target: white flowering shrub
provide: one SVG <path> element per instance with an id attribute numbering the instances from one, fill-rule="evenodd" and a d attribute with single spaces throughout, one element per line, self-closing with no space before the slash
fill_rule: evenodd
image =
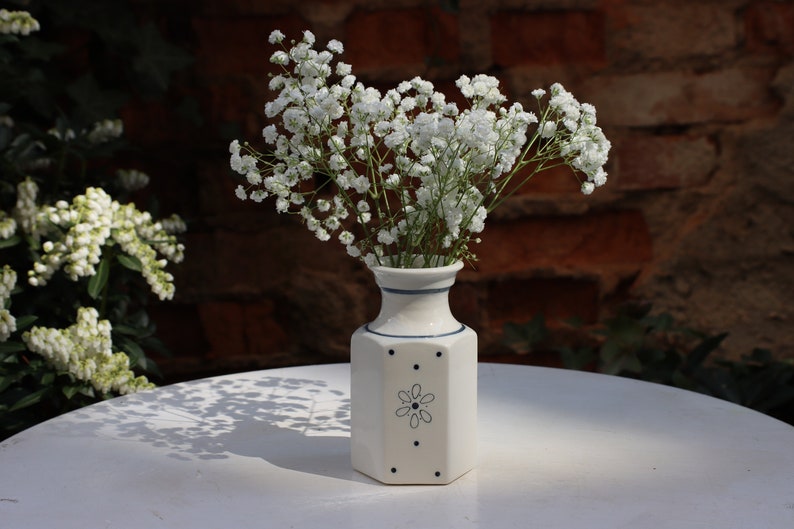
<path id="1" fill-rule="evenodd" d="M 33 32 L 40 30 L 39 22 L 31 16 L 29 12 L 25 11 L 10 11 L 6 9 L 0 9 L 0 34 L 9 34 L 22 35 L 26 36 Z"/>
<path id="2" fill-rule="evenodd" d="M 65 283 L 53 281 L 59 271 L 79 291 L 86 291 L 86 299 L 100 301 L 100 305 L 107 306 L 111 270 L 139 272 L 153 293 L 161 300 L 172 299 L 174 292 L 173 276 L 164 269 L 169 262 L 179 263 L 184 257 L 184 246 L 177 241 L 175 233 L 185 230 L 184 222 L 176 215 L 162 223 L 154 221 L 149 213 L 140 211 L 132 204 L 121 204 L 113 199 L 101 188 L 90 187 L 69 202 L 61 200 L 52 205 L 38 205 L 39 186 L 29 177 L 18 184 L 16 204 L 10 212 L 0 211 L 0 259 L 7 257 L 10 250 L 22 249 L 33 257 L 25 276 L 27 285 L 18 285 L 18 273 L 6 263 L 0 272 L 0 340 L 0 353 L 5 353 L 5 362 L 12 353 L 36 353 L 44 360 L 44 365 L 55 374 L 67 376 L 78 384 L 71 390 L 91 394 L 90 387 L 100 395 L 124 394 L 154 387 L 145 376 L 136 375 L 131 368 L 130 356 L 113 345 L 111 321 L 100 318 L 97 308 L 82 306 L 84 301 L 69 294 L 58 300 L 64 307 L 76 306 L 76 322 L 63 328 L 36 326 L 21 333 L 22 346 L 11 337 L 19 329 L 12 311 L 14 294 L 24 288 L 42 290 L 55 283 L 62 294 Z M 26 327 L 41 315 L 35 314 L 26 318 Z M 133 342 L 127 341 L 126 345 L 139 351 Z"/>
<path id="3" fill-rule="evenodd" d="M 31 330 L 24 333 L 22 338 L 29 350 L 39 354 L 59 371 L 69 373 L 79 380 L 89 382 L 98 391 L 103 394 L 114 392 L 124 394 L 154 387 L 144 376 L 135 376 L 130 369 L 128 355 L 112 351 L 111 326 L 109 320 L 100 320 L 96 309 L 82 307 L 78 310 L 76 323 L 64 330 L 34 326 Z"/>
<path id="4" fill-rule="evenodd" d="M 560 164 L 568 165 L 579 178 L 581 191 L 587 195 L 607 181 L 604 167 L 611 144 L 597 125 L 595 107 L 579 102 L 559 84 L 532 93 L 538 105 L 538 114 L 527 111 L 518 103 L 507 104 L 495 78 L 484 75 L 461 76 L 456 83 L 468 105 L 462 109 L 450 102 L 427 81 L 417 77 L 383 93 L 356 80 L 349 65 L 336 59 L 343 50 L 343 44 L 333 39 L 324 50 L 316 51 L 313 33 L 305 31 L 302 40 L 287 48 L 281 31 L 273 31 L 269 42 L 282 46 L 269 59 L 283 69 L 281 73 L 271 77 L 269 87 L 280 95 L 265 105 L 266 118 L 275 121 L 264 128 L 263 135 L 267 149 L 260 150 L 236 140 L 230 144 L 230 167 L 246 179 L 235 191 L 239 199 L 260 201 L 272 196 L 278 212 L 298 214 L 319 240 L 339 239 L 352 257 L 360 257 L 369 265 L 386 262 L 394 266 L 413 266 L 415 257 L 420 256 L 425 267 L 451 263 L 462 258 L 475 259 L 469 245 L 483 231 L 487 215 L 537 173 Z"/>
<path id="5" fill-rule="evenodd" d="M 140 170 L 118 167 L 116 158 L 126 150 L 123 121 L 112 117 L 123 101 L 119 95 L 147 73 L 120 76 L 125 86 L 106 88 L 100 85 L 108 80 L 93 78 L 90 70 L 77 81 L 63 79 L 58 42 L 48 42 L 35 17 L 28 12 L 0 10 L 0 234 L 0 438 L 52 416 L 102 399 L 154 387 L 148 377 L 159 374 L 148 353 L 167 352 L 155 335 L 156 328 L 145 310 L 151 298 L 163 301 L 173 299 L 175 288 L 170 266 L 184 259 L 184 247 L 176 238 L 187 226 L 177 214 L 158 220 L 135 204 L 132 193 L 149 185 L 150 177 Z M 108 5 L 109 14 L 116 8 L 118 16 L 96 21 L 102 32 L 86 32 L 87 38 L 111 38 L 92 47 L 119 55 L 115 46 L 123 46 L 125 56 L 135 53 L 137 42 L 124 42 L 127 33 L 137 39 L 137 31 L 119 32 L 117 27 L 131 28 L 130 12 L 121 0 Z M 81 5 L 37 3 L 30 8 L 44 12 L 47 20 L 66 22 L 73 20 Z M 179 61 L 179 52 L 157 40 L 157 34 L 148 32 L 144 52 L 158 56 L 165 52 Z M 154 71 L 146 87 L 168 78 L 168 70 Z M 35 40 L 24 37 L 33 31 L 41 31 Z M 85 19 L 85 30 L 96 22 Z M 47 81 L 48 71 L 59 81 Z"/>

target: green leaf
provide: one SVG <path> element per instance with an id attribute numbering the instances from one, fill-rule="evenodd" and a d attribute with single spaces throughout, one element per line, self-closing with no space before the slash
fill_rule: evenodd
<path id="1" fill-rule="evenodd" d="M 0 240 L 0 249 L 7 248 L 15 246 L 21 242 L 21 238 L 18 236 L 13 236 L 7 239 Z"/>
<path id="2" fill-rule="evenodd" d="M 130 359 L 130 363 L 131 367 L 137 365 L 141 359 L 145 358 L 145 354 L 142 348 L 135 342 L 125 337 L 121 337 L 118 346 L 127 354 Z"/>
<path id="3" fill-rule="evenodd" d="M 119 324 L 114 324 L 112 328 L 113 332 L 121 334 L 138 338 L 149 334 L 148 329 L 143 329 L 135 327 L 129 325 Z"/>
<path id="4" fill-rule="evenodd" d="M 16 382 L 16 378 L 15 377 L 7 376 L 0 376 L 0 394 L 1 394 L 9 387 L 10 387 L 12 383 Z"/>
<path id="5" fill-rule="evenodd" d="M 79 389 L 77 386 L 66 386 L 62 388 L 62 393 L 68 398 L 66 399 L 71 399 L 72 397 L 78 393 Z"/>
<path id="6" fill-rule="evenodd" d="M 0 353 L 13 353 L 25 351 L 28 349 L 23 343 L 17 342 L 0 342 Z"/>
<path id="7" fill-rule="evenodd" d="M 714 351 L 728 335 L 728 333 L 723 333 L 716 335 L 707 337 L 692 350 L 687 356 L 685 361 L 684 370 L 688 370 L 703 363 L 710 353 Z"/>
<path id="8" fill-rule="evenodd" d="M 45 394 L 50 391 L 50 387 L 46 387 L 36 391 L 25 396 L 20 399 L 7 410 L 11 412 L 25 408 L 31 406 L 40 402 Z"/>
<path id="9" fill-rule="evenodd" d="M 117 255 L 117 259 L 120 264 L 126 268 L 137 272 L 141 272 L 142 268 L 142 264 L 138 258 L 124 254 Z"/>
<path id="10" fill-rule="evenodd" d="M 563 347 L 559 349 L 560 356 L 563 366 L 567 369 L 584 370 L 598 358 L 592 349 L 584 347 L 575 349 L 568 347 Z"/>
<path id="11" fill-rule="evenodd" d="M 92 276 L 88 283 L 88 292 L 92 299 L 97 299 L 108 281 L 109 273 L 109 264 L 107 259 L 103 258 L 100 263 L 94 276 Z"/>
<path id="12" fill-rule="evenodd" d="M 17 331 L 21 331 L 26 329 L 30 327 L 39 317 L 35 315 L 27 315 L 21 316 L 16 318 Z"/>
<path id="13" fill-rule="evenodd" d="M 138 363 L 134 366 L 144 371 L 148 375 L 153 375 L 162 379 L 163 375 L 156 363 L 147 357 L 144 356 L 139 359 Z"/>
<path id="14" fill-rule="evenodd" d="M 503 343 L 517 351 L 526 352 L 531 352 L 534 346 L 548 338 L 548 330 L 545 324 L 545 319 L 542 313 L 539 313 L 528 322 L 521 324 L 509 322 L 503 325 Z"/>
<path id="15" fill-rule="evenodd" d="M 92 387 L 86 384 L 75 383 L 70 385 L 62 387 L 62 392 L 68 399 L 72 399 L 76 395 L 81 395 L 92 398 L 96 396 Z"/>

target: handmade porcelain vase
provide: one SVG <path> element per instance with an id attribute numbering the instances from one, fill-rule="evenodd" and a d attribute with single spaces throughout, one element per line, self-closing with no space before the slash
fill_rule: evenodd
<path id="1" fill-rule="evenodd" d="M 395 268 L 380 266 L 370 268 L 381 291 L 381 311 L 376 319 L 358 329 L 351 338 L 351 451 L 353 468 L 387 484 L 448 484 L 473 468 L 476 462 L 477 412 L 477 335 L 473 330 L 457 321 L 450 311 L 448 294 L 463 263 L 459 262 L 452 265 L 433 268 Z"/>

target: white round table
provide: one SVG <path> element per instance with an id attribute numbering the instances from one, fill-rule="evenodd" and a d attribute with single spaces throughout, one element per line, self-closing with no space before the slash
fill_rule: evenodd
<path id="1" fill-rule="evenodd" d="M 488 364 L 479 365 L 479 463 L 476 469 L 447 486 L 392 486 L 380 484 L 352 470 L 349 460 L 349 365 L 339 364 L 251 372 L 182 383 L 89 406 L 32 428 L 0 443 L 0 527 L 7 529 L 187 528 L 458 529 L 463 527 L 541 529 L 794 529 L 794 427 L 751 410 L 708 397 L 663 386 L 597 374 L 524 366 Z"/>

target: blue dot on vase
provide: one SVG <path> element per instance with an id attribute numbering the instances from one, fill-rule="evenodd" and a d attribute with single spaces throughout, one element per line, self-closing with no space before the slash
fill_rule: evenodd
<path id="1" fill-rule="evenodd" d="M 413 365 L 414 370 L 419 370 L 420 367 L 419 364 L 414 364 L 414 367 Z"/>
<path id="2" fill-rule="evenodd" d="M 391 348 L 388 352 L 388 354 L 393 356 L 395 353 L 396 352 L 392 349 Z"/>
<path id="3" fill-rule="evenodd" d="M 441 353 L 440 351 L 436 353 L 437 358 L 438 357 L 441 357 L 442 355 L 442 351 Z"/>

